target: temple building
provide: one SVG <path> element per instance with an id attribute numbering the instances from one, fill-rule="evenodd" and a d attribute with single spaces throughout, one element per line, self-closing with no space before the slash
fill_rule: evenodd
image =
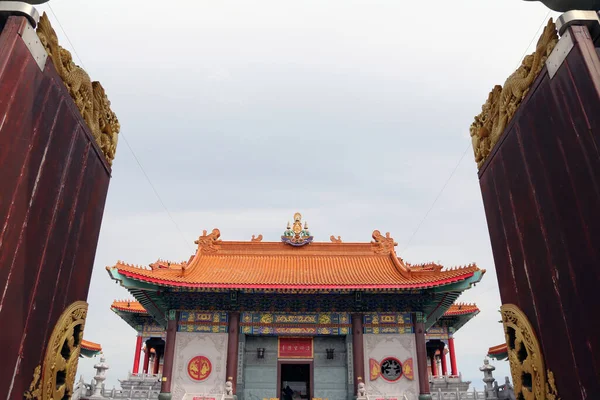
<path id="1" fill-rule="evenodd" d="M 473 304 L 454 304 L 461 293 L 480 281 L 485 272 L 475 265 L 446 269 L 435 263 L 411 265 L 396 255 L 394 239 L 375 230 L 372 235 L 373 240 L 361 243 L 347 243 L 332 235 L 329 242 L 316 242 L 297 212 L 278 242 L 265 242 L 260 234 L 247 241 L 222 241 L 218 228 L 199 237 L 197 252 L 186 262 L 157 261 L 144 268 L 120 262 L 106 269 L 110 276 L 128 290 L 135 300 L 115 301 L 110 308 L 138 332 L 132 370 L 134 374 L 159 374 L 162 378 L 161 393 L 178 400 L 228 392 L 242 399 L 316 399 L 340 400 L 353 399 L 357 394 L 396 396 L 414 400 L 430 393 L 430 384 L 437 377 L 459 378 L 453 334 L 480 311 Z"/>

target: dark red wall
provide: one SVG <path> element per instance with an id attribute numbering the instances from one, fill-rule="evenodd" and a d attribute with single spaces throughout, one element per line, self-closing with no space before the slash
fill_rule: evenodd
<path id="1" fill-rule="evenodd" d="M 110 170 L 49 58 L 42 73 L 19 35 L 27 23 L 22 17 L 10 17 L 0 35 L 0 347 L 2 354 L 0 365 L 0 393 L 3 398 L 20 399 L 31 382 L 35 367 L 42 363 L 46 343 L 56 322 L 66 306 L 77 300 L 86 300 L 110 176 Z"/>
<path id="2" fill-rule="evenodd" d="M 600 399 L 600 268 L 600 62 L 586 28 L 574 27 L 569 29 L 576 42 L 566 61 L 551 80 L 545 67 L 492 154 L 480 171 L 480 182 L 496 268 L 502 302 L 516 304 L 524 311 L 538 334 L 548 368 L 554 372 L 559 395 L 564 399 Z"/>

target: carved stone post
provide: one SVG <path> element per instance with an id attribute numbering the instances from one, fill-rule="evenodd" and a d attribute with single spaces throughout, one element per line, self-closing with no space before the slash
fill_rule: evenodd
<path id="1" fill-rule="evenodd" d="M 161 391 L 159 395 L 159 400 L 171 400 L 171 381 L 175 348 L 175 344 L 177 329 L 177 321 L 179 317 L 179 313 L 174 310 L 169 310 L 168 321 L 165 344 L 163 370 L 161 387 Z"/>
<path id="2" fill-rule="evenodd" d="M 95 383 L 94 392 L 90 398 L 91 399 L 102 399 L 106 398 L 102 395 L 103 383 L 106 378 L 106 371 L 110 367 L 106 364 L 104 355 L 101 355 L 100 362 L 93 367 L 98 371 L 94 377 Z"/>
<path id="3" fill-rule="evenodd" d="M 494 383 L 495 379 L 493 376 L 493 372 L 495 369 L 495 367 L 489 364 L 489 360 L 486 358 L 484 361 L 484 366 L 479 368 L 484 374 L 484 378 L 482 379 L 486 385 L 485 389 L 486 395 L 486 399 L 497 399 L 497 398 L 493 383 Z"/>
<path id="4" fill-rule="evenodd" d="M 413 319 L 415 339 L 417 355 L 417 362 L 419 385 L 419 400 L 432 400 L 429 385 L 427 363 L 427 353 L 425 339 L 424 317 L 422 313 L 418 312 L 413 314 Z"/>

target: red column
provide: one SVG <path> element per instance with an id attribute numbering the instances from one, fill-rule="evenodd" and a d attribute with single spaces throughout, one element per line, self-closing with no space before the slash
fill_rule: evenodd
<path id="1" fill-rule="evenodd" d="M 454 344 L 454 340 L 451 336 L 448 341 L 449 350 L 451 365 L 451 374 L 454 376 L 458 376 L 458 372 L 456 362 L 455 349 Z"/>
<path id="2" fill-rule="evenodd" d="M 171 381 L 175 348 L 175 344 L 177 329 L 177 321 L 179 317 L 179 313 L 170 309 L 169 314 L 164 351 L 164 360 L 163 364 L 161 390 L 159 397 L 160 400 L 165 399 L 170 399 Z"/>
<path id="3" fill-rule="evenodd" d="M 227 358 L 226 369 L 226 381 L 231 378 L 233 389 L 233 393 L 236 394 L 237 367 L 238 359 L 239 324 L 239 320 L 240 316 L 239 312 L 230 312 L 229 315 L 228 338 Z"/>
<path id="4" fill-rule="evenodd" d="M 146 346 L 144 361 L 143 369 L 143 373 L 146 374 L 148 373 L 149 366 L 150 354 L 151 348 L 148 346 Z"/>
<path id="5" fill-rule="evenodd" d="M 133 374 L 137 374 L 139 371 L 140 355 L 142 347 L 142 336 L 140 335 L 141 336 L 137 336 L 135 353 L 134 356 L 133 368 L 132 369 Z"/>
<path id="6" fill-rule="evenodd" d="M 425 339 L 424 319 L 422 313 L 414 313 L 413 318 L 415 340 L 417 355 L 417 363 L 420 395 L 418 399 L 422 400 L 431 399 L 429 384 L 427 362 L 427 353 Z"/>
<path id="7" fill-rule="evenodd" d="M 431 359 L 430 357 L 431 365 L 432 376 L 436 376 L 438 375 L 437 368 L 437 364 L 435 355 L 435 351 L 434 350 L 431 354 Z"/>
<path id="8" fill-rule="evenodd" d="M 445 348 L 445 346 L 443 342 L 439 349 L 440 353 L 441 365 L 442 372 L 442 376 L 447 376 L 447 362 L 446 357 L 444 352 Z"/>
<path id="9" fill-rule="evenodd" d="M 353 356 L 355 387 L 355 394 L 357 391 L 359 382 L 364 382 L 364 358 L 363 335 L 363 314 L 352 314 L 352 334 Z"/>

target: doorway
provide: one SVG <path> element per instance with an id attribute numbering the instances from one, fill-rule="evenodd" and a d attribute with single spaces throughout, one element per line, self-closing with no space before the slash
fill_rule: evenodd
<path id="1" fill-rule="evenodd" d="M 312 382 L 312 362 L 296 362 L 292 363 L 284 362 L 279 362 L 278 375 L 279 375 L 278 386 L 281 400 L 311 400 L 313 391 Z"/>

